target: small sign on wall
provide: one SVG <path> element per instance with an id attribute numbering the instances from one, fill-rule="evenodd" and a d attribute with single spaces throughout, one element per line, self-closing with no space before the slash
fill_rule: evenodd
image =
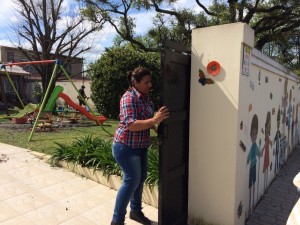
<path id="1" fill-rule="evenodd" d="M 242 61 L 243 59 L 242 64 L 242 74 L 248 76 L 250 75 L 250 63 L 251 51 L 251 47 L 247 46 L 249 45 L 243 44 L 243 56 Z"/>

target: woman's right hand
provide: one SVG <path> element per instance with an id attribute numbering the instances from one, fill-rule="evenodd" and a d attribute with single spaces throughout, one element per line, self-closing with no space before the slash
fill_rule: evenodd
<path id="1" fill-rule="evenodd" d="M 162 106 L 164 107 L 161 107 L 155 115 L 153 119 L 154 119 L 155 123 L 155 124 L 159 124 L 160 123 L 169 117 L 169 110 L 166 106 Z"/>

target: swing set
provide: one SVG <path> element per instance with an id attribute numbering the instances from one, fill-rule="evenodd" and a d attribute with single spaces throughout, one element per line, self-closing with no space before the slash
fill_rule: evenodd
<path id="1" fill-rule="evenodd" d="M 9 74 L 6 69 L 7 66 L 25 65 L 40 64 L 46 64 L 55 63 L 55 64 L 49 83 L 39 108 L 40 108 L 37 115 L 32 129 L 30 135 L 27 141 L 31 141 L 32 139 L 33 134 L 38 124 L 39 119 L 41 116 L 42 111 L 45 107 L 46 103 L 46 99 L 48 99 L 49 91 L 50 93 L 50 88 L 52 84 L 58 70 L 59 69 L 61 69 L 64 74 L 72 85 L 76 91 L 79 97 L 90 110 L 90 114 L 91 113 L 93 117 L 92 119 L 96 121 L 96 124 L 100 126 L 107 134 L 112 135 L 103 127 L 102 123 L 107 119 L 104 117 L 102 117 L 106 119 L 100 121 L 100 117 L 97 117 L 95 113 L 85 99 L 80 93 L 71 78 L 66 71 L 62 65 L 61 61 L 59 60 L 44 60 L 40 61 L 33 61 L 23 62 L 7 63 L 2 65 L 0 69 L 4 69 L 8 79 L 16 94 L 18 99 L 20 102 L 23 108 L 25 108 L 25 106 L 13 83 Z M 60 96 L 64 96 L 62 92 Z"/>

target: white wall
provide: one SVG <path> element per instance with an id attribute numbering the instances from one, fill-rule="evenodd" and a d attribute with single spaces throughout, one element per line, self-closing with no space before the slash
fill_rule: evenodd
<path id="1" fill-rule="evenodd" d="M 265 56 L 260 52 L 255 49 L 251 49 L 251 63 L 249 76 L 240 75 L 240 91 L 239 114 L 238 124 L 244 123 L 238 133 L 238 141 L 242 141 L 246 147 L 246 152 L 243 152 L 238 146 L 237 157 L 237 174 L 237 189 L 236 204 L 243 203 L 244 207 L 244 211 L 242 216 L 245 220 L 251 214 L 253 209 L 259 200 L 264 194 L 274 177 L 297 143 L 299 138 L 298 129 L 298 115 L 296 115 L 297 108 L 300 101 L 298 80 L 296 76 L 280 65 L 276 62 Z M 256 181 L 249 189 L 250 164 L 247 160 L 252 143 L 250 134 L 252 121 L 255 114 L 258 119 L 258 133 L 255 142 L 260 152 L 260 156 L 256 156 Z M 289 126 L 285 123 L 288 116 Z M 283 104 L 286 97 L 286 106 Z M 283 114 L 286 114 L 285 119 L 283 119 Z M 270 121 L 267 118 L 269 113 Z M 284 140 L 288 141 L 284 145 Z M 290 114 L 288 111 L 290 105 Z M 277 131 L 280 136 L 276 135 Z M 267 132 L 268 128 L 271 131 Z M 251 193 L 251 201 L 250 198 L 250 191 Z M 289 100 L 291 95 L 291 102 Z"/>
<path id="2" fill-rule="evenodd" d="M 69 96 L 75 103 L 79 103 L 77 96 L 78 95 L 75 89 L 71 83 L 72 82 L 66 81 L 58 81 L 57 80 L 56 85 L 62 86 L 64 89 L 64 91 L 63 92 Z M 93 107 L 94 105 L 93 101 L 90 99 L 91 91 L 91 81 L 89 80 L 84 80 L 86 81 L 80 80 L 72 80 L 77 89 L 79 90 L 83 84 L 85 87 L 85 92 L 87 97 L 89 97 L 89 99 L 87 101 L 90 106 Z M 33 83 L 29 83 L 25 86 L 25 90 L 24 91 L 27 95 L 29 102 L 36 102 L 33 95 Z M 64 102 L 62 98 L 61 100 L 59 97 L 58 101 Z M 41 82 L 38 83 L 41 85 Z"/>
<path id="3" fill-rule="evenodd" d="M 56 85 L 62 86 L 64 89 L 63 93 L 67 94 L 75 103 L 78 103 L 77 95 L 78 95 L 75 89 L 71 83 L 67 81 L 63 81 L 65 82 L 56 82 Z M 90 97 L 91 93 L 91 81 L 89 80 L 84 81 L 84 82 L 81 80 L 73 80 L 74 83 L 77 89 L 79 90 L 83 84 L 85 87 L 85 93 L 87 97 Z M 94 104 L 90 98 L 88 100 L 88 104 L 91 106 L 95 105 Z M 59 100 L 63 101 L 62 99 Z"/>
<path id="4" fill-rule="evenodd" d="M 273 155 L 273 150 L 276 146 L 274 140 L 277 130 L 277 113 L 278 109 L 283 112 L 282 102 L 285 79 L 289 79 L 287 89 L 293 93 L 292 104 L 296 113 L 297 105 L 300 101 L 295 77 L 289 75 L 288 71 L 277 63 L 263 55 L 253 48 L 254 40 L 254 32 L 248 25 L 240 23 L 197 29 L 193 30 L 192 39 L 191 90 L 190 115 L 189 191 L 189 224 L 198 224 L 203 221 L 215 224 L 229 225 L 244 224 L 246 219 L 251 213 L 251 209 L 262 195 L 265 187 L 269 185 L 274 176 L 275 150 Z M 257 163 L 252 173 L 256 175 L 256 181 L 249 189 L 250 167 L 251 161 L 246 162 L 252 145 L 250 133 L 252 119 L 255 113 L 258 118 L 258 133 L 256 143 L 260 148 L 261 157 L 256 157 Z M 269 157 L 268 174 L 263 173 L 264 158 L 267 152 L 263 147 L 265 143 L 265 125 L 268 112 L 270 112 L 271 126 L 269 138 L 274 144 L 269 146 Z M 212 61 L 220 62 L 221 68 L 220 74 L 213 76 L 206 71 L 206 65 Z M 214 84 L 207 84 L 203 86 L 199 83 L 199 68 L 203 71 L 206 77 L 213 80 Z M 281 122 L 280 133 L 288 133 Z M 250 203 L 250 189 L 254 202 Z M 290 127 L 290 143 L 292 132 Z M 292 134 L 296 136 L 296 128 Z M 257 78 L 260 72 L 260 80 Z"/>

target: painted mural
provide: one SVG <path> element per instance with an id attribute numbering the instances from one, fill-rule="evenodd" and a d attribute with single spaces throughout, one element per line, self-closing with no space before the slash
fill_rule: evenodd
<path id="1" fill-rule="evenodd" d="M 249 89 L 251 92 L 247 110 L 248 112 L 248 124 L 243 121 L 240 122 L 250 129 L 248 140 L 242 140 L 249 145 L 245 146 L 247 158 L 248 182 L 249 204 L 246 206 L 245 213 L 246 218 L 250 216 L 259 200 L 266 192 L 272 180 L 277 175 L 295 146 L 299 143 L 299 135 L 298 112 L 299 105 L 295 100 L 296 91 L 299 91 L 300 88 L 294 88 L 298 83 L 283 77 L 279 77 L 273 74 L 274 77 L 269 77 L 268 72 L 258 68 L 257 76 L 248 76 L 250 82 Z M 262 93 L 266 93 L 269 88 L 270 91 L 268 96 L 261 96 Z M 277 85 L 280 90 L 275 90 Z M 240 208 L 236 211 L 239 215 Z M 244 128 L 241 125 L 241 133 Z"/>

